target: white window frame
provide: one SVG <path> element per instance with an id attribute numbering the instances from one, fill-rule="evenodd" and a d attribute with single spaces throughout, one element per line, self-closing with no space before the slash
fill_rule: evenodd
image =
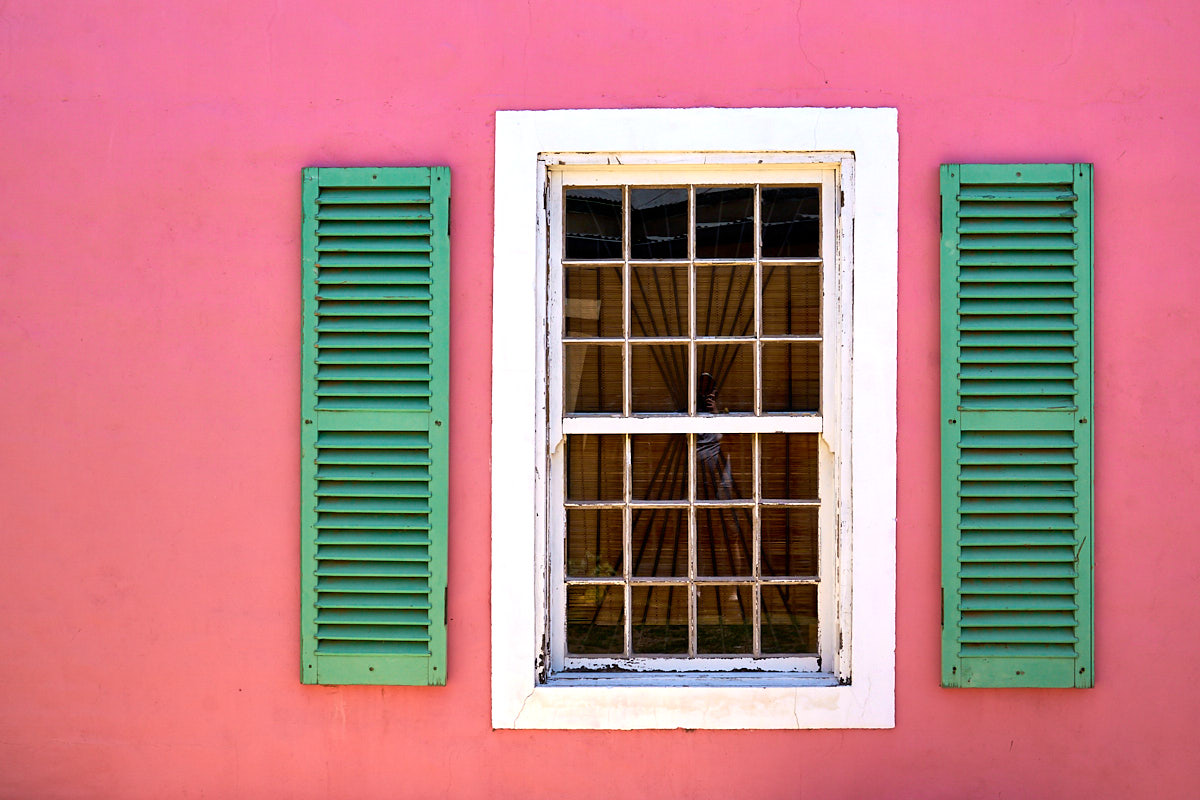
<path id="1" fill-rule="evenodd" d="M 890 727 L 894 726 L 897 196 L 898 141 L 895 109 L 709 109 L 498 111 L 496 121 L 495 245 L 493 286 L 492 507 L 492 715 L 495 728 L 795 728 Z M 566 158 L 575 162 L 716 165 L 779 163 L 839 164 L 844 198 L 839 247 L 853 271 L 851 332 L 853 358 L 846 357 L 842 385 L 849 387 L 845 420 L 853 461 L 837 486 L 852 524 L 839 531 L 839 611 L 842 642 L 837 666 L 827 673 L 601 673 L 568 678 L 551 673 L 546 659 L 550 584 L 548 533 L 548 455 L 561 433 L 548 413 L 551 390 L 547 379 L 548 301 L 547 163 Z"/>

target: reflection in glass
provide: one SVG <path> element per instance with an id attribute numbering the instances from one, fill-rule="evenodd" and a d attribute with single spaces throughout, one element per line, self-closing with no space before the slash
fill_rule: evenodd
<path id="1" fill-rule="evenodd" d="M 754 411 L 754 346 L 750 344 L 739 344 L 726 342 L 717 344 L 697 344 L 696 349 L 697 368 L 700 372 L 697 397 L 697 412 L 703 414 L 740 413 L 750 413 Z"/>
<path id="2" fill-rule="evenodd" d="M 622 501 L 624 497 L 623 480 L 624 452 L 624 436 L 619 434 L 571 434 L 566 437 L 566 469 L 567 475 L 566 500 L 575 502 L 598 501 Z"/>
<path id="3" fill-rule="evenodd" d="M 820 335 L 821 290 L 820 281 L 820 267 L 816 265 L 789 266 L 773 264 L 763 266 L 763 290 L 762 294 L 763 312 L 762 333 L 769 336 L 811 336 Z"/>
<path id="4" fill-rule="evenodd" d="M 593 654 L 620 655 L 624 649 L 624 589 L 619 585 L 567 586 L 567 649 L 569 654 Z"/>
<path id="5" fill-rule="evenodd" d="M 752 187 L 697 187 L 696 192 L 696 258 L 752 258 L 754 254 L 754 204 Z"/>
<path id="6" fill-rule="evenodd" d="M 817 434 L 807 433 L 765 434 L 760 436 L 761 466 L 761 497 L 765 500 L 795 500 L 814 501 L 818 499 L 818 467 Z"/>
<path id="7" fill-rule="evenodd" d="M 632 574 L 638 577 L 682 577 L 688 574 L 688 517 L 686 509 L 674 508 L 639 508 L 632 510 L 632 529 L 631 540 Z M 664 478 L 667 484 L 677 481 L 686 470 L 684 464 L 678 474 Z M 664 494 L 673 494 L 669 489 Z"/>
<path id="8" fill-rule="evenodd" d="M 564 256 L 568 260 L 622 259 L 622 192 L 620 188 L 605 188 L 575 187 L 564 190 Z"/>
<path id="9" fill-rule="evenodd" d="M 820 407 L 820 348 L 817 342 L 786 343 L 768 342 L 762 345 L 762 372 L 769 380 L 763 380 L 763 412 L 791 412 L 818 411 Z"/>
<path id="10" fill-rule="evenodd" d="M 565 343 L 564 348 L 565 357 L 564 388 L 564 403 L 567 414 L 602 413 L 621 413 L 623 404 L 622 389 L 622 345 L 575 344 Z"/>
<path id="11" fill-rule="evenodd" d="M 817 553 L 818 541 L 818 509 L 814 507 L 773 508 L 765 507 L 760 510 L 761 530 L 761 575 L 768 577 L 808 577 L 818 575 Z"/>
<path id="12" fill-rule="evenodd" d="M 753 588 L 748 585 L 697 586 L 697 652 L 705 654 L 744 654 L 753 652 Z"/>
<path id="13" fill-rule="evenodd" d="M 765 654 L 804 654 L 815 653 L 817 646 L 817 586 L 810 584 L 792 586 L 764 585 L 761 590 L 761 652 Z"/>
<path id="14" fill-rule="evenodd" d="M 569 508 L 567 512 L 566 546 L 567 552 L 567 577 L 620 577 L 623 537 L 623 512 L 618 509 Z"/>
<path id="15" fill-rule="evenodd" d="M 699 433 L 696 437 L 696 498 L 702 500 L 749 499 L 753 497 L 753 435 L 744 434 Z"/>
<path id="16" fill-rule="evenodd" d="M 819 187 L 812 186 L 762 188 L 761 200 L 762 234 L 761 254 L 763 258 L 784 257 L 818 257 L 820 253 L 819 223 L 820 219 L 819 196 Z"/>
<path id="17" fill-rule="evenodd" d="M 622 271 L 619 265 L 610 267 L 565 267 L 565 295 L 564 312 L 567 337 L 594 337 L 619 338 L 623 336 L 623 311 Z"/>
<path id="18" fill-rule="evenodd" d="M 754 336 L 754 266 L 701 266 L 696 266 L 696 332 L 698 336 Z"/>
<path id="19" fill-rule="evenodd" d="M 631 306 L 632 316 L 631 335 L 635 337 L 679 337 L 688 335 L 688 267 L 638 266 L 631 268 Z"/>
<path id="20" fill-rule="evenodd" d="M 632 482 L 632 500 L 637 501 L 656 502 L 686 500 L 688 495 L 687 475 L 688 471 L 687 437 L 683 434 L 649 434 L 631 436 Z"/>
<path id="21" fill-rule="evenodd" d="M 688 623 L 689 613 L 688 590 L 686 586 L 653 587 L 635 586 L 632 590 L 632 651 L 638 654 L 682 655 L 688 653 Z"/>
<path id="22" fill-rule="evenodd" d="M 684 259 L 688 257 L 687 229 L 688 225 L 688 193 L 685 188 L 634 188 L 630 190 L 631 254 L 632 259 Z"/>
<path id="23" fill-rule="evenodd" d="M 688 346 L 683 344 L 633 344 L 631 348 L 631 404 L 633 413 L 686 413 L 688 405 Z"/>

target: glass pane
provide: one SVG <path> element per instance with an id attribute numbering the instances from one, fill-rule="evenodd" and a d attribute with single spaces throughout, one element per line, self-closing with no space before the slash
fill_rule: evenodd
<path id="1" fill-rule="evenodd" d="M 697 187 L 696 192 L 696 258 L 752 258 L 754 254 L 754 216 L 752 187 Z"/>
<path id="2" fill-rule="evenodd" d="M 624 436 L 619 434 L 573 434 L 566 437 L 566 468 L 567 476 L 566 497 L 567 501 L 609 501 L 622 502 L 624 497 L 623 480 L 624 450 Z"/>
<path id="3" fill-rule="evenodd" d="M 686 259 L 688 255 L 687 230 L 688 226 L 687 189 L 654 187 L 630 189 L 631 212 L 631 257 L 635 259 Z"/>
<path id="4" fill-rule="evenodd" d="M 760 436 L 762 497 L 764 501 L 773 500 L 805 500 L 814 501 L 818 499 L 818 473 L 817 434 L 764 434 Z"/>
<path id="5" fill-rule="evenodd" d="M 573 508 L 567 510 L 567 576 L 572 577 L 619 577 L 622 563 L 623 513 L 620 509 L 585 509 Z"/>
<path id="6" fill-rule="evenodd" d="M 632 587 L 632 651 L 638 654 L 680 655 L 688 653 L 688 590 L 686 586 L 655 587 L 636 587 Z"/>
<path id="7" fill-rule="evenodd" d="M 631 337 L 649 337 L 688 336 L 688 267 L 655 267 L 639 266 L 631 269 L 631 306 L 632 314 Z"/>
<path id="8" fill-rule="evenodd" d="M 819 231 L 819 187 L 809 186 L 805 187 L 789 187 L 763 188 L 761 203 L 762 227 L 762 257 L 819 257 Z"/>
<path id="9" fill-rule="evenodd" d="M 589 654 L 621 655 L 624 649 L 624 589 L 619 585 L 567 586 L 567 653 L 578 655 Z"/>
<path id="10" fill-rule="evenodd" d="M 753 437 L 748 434 L 701 433 L 696 435 L 696 498 L 703 500 L 751 499 L 753 495 Z"/>
<path id="11" fill-rule="evenodd" d="M 632 574 L 639 577 L 682 577 L 688 575 L 688 515 L 684 508 L 635 508 L 632 513 L 632 533 L 631 540 Z"/>
<path id="12" fill-rule="evenodd" d="M 565 267 L 565 309 L 566 337 L 594 337 L 621 338 L 623 334 L 622 310 L 623 306 L 622 271 L 620 266 L 607 267 Z"/>
<path id="13" fill-rule="evenodd" d="M 769 342 L 762 345 L 763 403 L 763 412 L 818 411 L 820 407 L 820 350 L 818 342 L 792 343 L 781 343 Z"/>
<path id="14" fill-rule="evenodd" d="M 753 651 L 753 623 L 752 586 L 697 586 L 697 652 L 704 654 L 747 654 Z"/>
<path id="15" fill-rule="evenodd" d="M 572 344 L 564 344 L 565 357 L 564 392 L 564 406 L 567 414 L 598 413 L 621 413 L 623 408 L 622 387 L 622 345 Z"/>
<path id="16" fill-rule="evenodd" d="M 811 336 L 820 335 L 820 308 L 821 300 L 820 267 L 816 265 L 786 266 L 777 265 L 763 265 L 763 334 L 779 336 Z"/>
<path id="17" fill-rule="evenodd" d="M 632 499 L 636 501 L 659 502 L 663 501 L 686 500 L 688 495 L 688 467 L 687 436 L 682 434 L 631 435 L 632 473 Z"/>
<path id="18" fill-rule="evenodd" d="M 764 585 L 761 590 L 762 615 L 761 622 L 761 653 L 766 654 L 814 654 L 817 649 L 817 588 L 813 584 L 792 586 L 778 586 Z"/>
<path id="19" fill-rule="evenodd" d="M 754 325 L 754 271 L 752 266 L 696 266 L 696 331 L 698 336 L 753 336 L 755 332 Z"/>
<path id="20" fill-rule="evenodd" d="M 635 345 L 631 347 L 631 404 L 633 413 L 664 413 L 669 412 L 686 413 L 688 401 L 687 379 L 688 373 L 688 345 L 665 344 Z"/>
<path id="21" fill-rule="evenodd" d="M 697 507 L 696 512 L 697 538 L 697 575 L 714 577 L 733 576 L 749 576 L 753 574 L 752 554 L 753 544 L 753 521 L 751 509 L 746 507 Z"/>
<path id="22" fill-rule="evenodd" d="M 700 373 L 697 389 L 697 412 L 703 414 L 754 412 L 754 348 L 752 344 L 721 343 L 717 344 L 697 344 L 696 349 L 697 367 Z"/>
<path id="23" fill-rule="evenodd" d="M 564 258 L 575 260 L 622 259 L 622 191 L 618 188 L 588 188 L 567 188 L 564 193 L 565 215 Z"/>
<path id="24" fill-rule="evenodd" d="M 761 575 L 768 576 L 808 577 L 818 575 L 818 508 L 762 508 L 760 512 L 761 530 Z"/>

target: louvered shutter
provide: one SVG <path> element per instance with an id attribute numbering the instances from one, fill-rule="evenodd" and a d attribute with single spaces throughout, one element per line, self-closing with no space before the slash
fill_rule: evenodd
<path id="1" fill-rule="evenodd" d="M 943 165 L 942 170 L 942 328 L 943 686 L 983 687 L 1084 687 L 1093 685 L 1092 554 L 1092 165 L 1051 164 L 1047 165 Z"/>
<path id="2" fill-rule="evenodd" d="M 325 684 L 445 684 L 445 620 L 448 424 L 449 172 L 447 168 L 308 168 L 303 172 L 302 534 L 302 681 Z"/>

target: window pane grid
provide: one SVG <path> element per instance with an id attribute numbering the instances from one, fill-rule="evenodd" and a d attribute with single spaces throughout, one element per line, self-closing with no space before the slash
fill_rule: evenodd
<path id="1" fill-rule="evenodd" d="M 700 441 L 709 434 L 638 435 L 638 434 L 568 435 L 567 482 L 577 496 L 564 501 L 566 516 L 568 657 L 696 658 L 775 655 L 806 656 L 815 652 L 815 604 L 808 614 L 795 590 L 819 585 L 816 529 L 801 526 L 792 534 L 792 511 L 818 513 L 820 500 L 766 497 L 763 487 L 770 485 L 774 494 L 816 492 L 814 464 L 800 466 L 800 478 L 792 477 L 792 458 L 814 459 L 811 444 L 797 438 L 816 434 L 727 434 L 716 443 Z M 620 452 L 620 499 L 589 499 L 579 495 L 607 493 L 614 480 L 587 480 L 597 469 L 615 467 L 615 452 Z M 610 553 L 599 516 L 593 524 L 586 515 L 603 514 L 620 516 L 620 554 Z M 751 464 L 734 468 L 728 463 L 738 448 L 719 449 L 736 436 L 746 437 Z M 765 539 L 763 528 L 765 514 L 775 514 L 770 545 Z M 723 499 L 702 497 L 701 489 L 710 494 L 739 493 L 745 496 Z M 738 475 L 749 476 L 750 487 L 737 486 Z M 792 561 L 805 566 L 802 574 L 791 568 Z M 717 456 L 704 455 L 706 446 Z"/>
<path id="2" fill-rule="evenodd" d="M 796 437 L 817 438 L 815 433 L 771 433 L 767 417 L 782 414 L 820 418 L 822 266 L 819 244 L 795 243 L 779 230 L 809 224 L 798 212 L 768 220 L 763 185 L 713 186 L 689 184 L 657 187 L 632 186 L 579 190 L 587 211 L 604 211 L 604 219 L 588 218 L 583 244 L 571 247 L 570 214 L 563 263 L 565 314 L 562 331 L 565 362 L 564 416 L 626 418 L 762 418 L 763 428 L 741 427 L 742 433 L 710 433 L 712 426 L 675 433 L 637 433 L 617 427 L 567 435 L 568 485 L 572 482 L 573 439 L 620 439 L 622 498 L 566 496 L 568 569 L 564 570 L 568 658 L 706 658 L 816 655 L 816 608 L 818 532 L 808 521 L 820 511 L 816 488 L 770 472 L 772 491 L 766 492 L 767 472 L 779 469 L 763 442 Z M 817 186 L 769 186 L 776 217 L 781 203 L 800 206 L 820 195 Z M 593 550 L 610 541 L 617 515 L 621 524 L 619 564 L 579 543 L 583 529 L 594 538 Z M 800 457 L 815 477 L 817 453 L 810 446 Z M 740 441 L 750 463 L 734 476 Z M 598 446 L 592 469 L 612 464 Z M 766 226 L 772 225 L 772 252 L 767 251 Z M 619 249 L 611 234 L 620 228 Z"/>

